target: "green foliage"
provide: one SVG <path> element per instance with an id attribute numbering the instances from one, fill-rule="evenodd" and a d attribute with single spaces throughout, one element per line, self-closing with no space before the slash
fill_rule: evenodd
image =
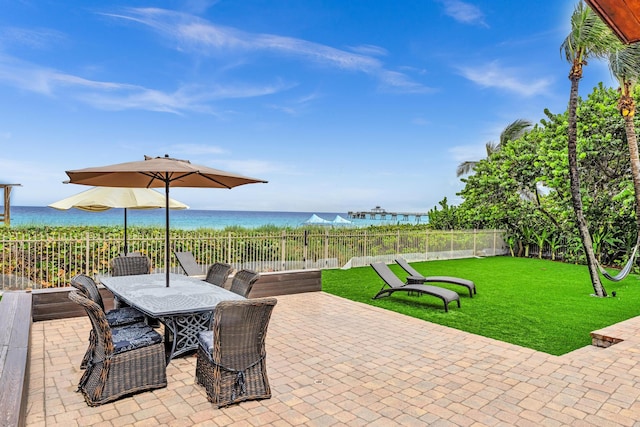
<path id="1" fill-rule="evenodd" d="M 473 298 L 456 286 L 437 284 L 459 293 L 461 297 L 461 309 L 451 304 L 449 313 L 444 312 L 441 300 L 428 296 L 395 295 L 377 300 L 371 299 L 384 284 L 370 266 L 347 270 L 323 270 L 322 275 L 323 291 L 366 304 L 376 306 L 428 321 L 555 355 L 560 355 L 591 344 L 590 332 L 640 315 L 640 277 L 631 275 L 621 282 L 609 284 L 608 289 L 616 292 L 616 297 L 598 298 L 590 296 L 593 291 L 587 267 L 543 260 L 506 257 L 491 257 L 480 259 L 467 259 L 411 263 L 417 270 L 426 275 L 453 275 L 473 280 L 477 287 L 477 294 Z M 396 265 L 389 265 L 400 278 L 407 275 Z"/>
<path id="2" fill-rule="evenodd" d="M 509 244 L 516 255 L 533 256 L 543 254 L 539 248 L 535 254 L 528 254 L 526 248 L 543 245 L 550 248 L 547 257 L 561 256 L 569 262 L 584 262 L 584 256 L 576 225 L 570 194 L 567 149 L 567 113 L 555 114 L 547 110 L 546 117 L 530 131 L 517 139 L 508 141 L 496 152 L 476 164 L 473 174 L 461 180 L 466 184 L 459 194 L 464 200 L 459 206 L 449 206 L 446 201 L 440 202 L 441 209 L 434 208 L 430 214 L 432 228 L 451 228 L 450 224 L 459 229 L 480 228 L 497 228 L 506 230 Z M 635 202 L 624 122 L 617 109 L 618 91 L 599 84 L 584 100 L 580 99 L 578 105 L 578 130 L 577 148 L 584 213 L 596 243 L 599 257 L 603 264 L 618 265 L 624 262 L 636 239 Z M 636 91 L 636 103 L 640 100 Z"/>

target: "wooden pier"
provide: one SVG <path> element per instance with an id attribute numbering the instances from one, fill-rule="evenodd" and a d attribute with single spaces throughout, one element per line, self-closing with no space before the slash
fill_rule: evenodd
<path id="1" fill-rule="evenodd" d="M 349 211 L 347 216 L 351 219 L 380 220 L 403 221 L 414 221 L 415 223 L 428 222 L 428 213 L 412 212 L 389 212 L 377 205 L 376 207 L 368 211 Z"/>

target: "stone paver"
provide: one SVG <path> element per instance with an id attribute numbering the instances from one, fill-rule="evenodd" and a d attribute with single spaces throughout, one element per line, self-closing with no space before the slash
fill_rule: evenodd
<path id="1" fill-rule="evenodd" d="M 88 317 L 34 323 L 32 330 L 31 370 L 27 426 L 86 425 L 222 426 L 233 424 L 256 426 L 358 426 L 431 425 L 476 426 L 499 425 L 640 426 L 640 316 L 598 332 L 623 340 L 607 349 L 590 346 L 559 357 L 481 337 L 340 298 L 321 292 L 278 297 L 267 335 L 267 366 L 273 397 L 267 400 L 246 402 L 223 409 L 211 407 L 203 389 L 194 383 L 195 359 L 193 355 L 173 360 L 167 368 L 169 387 L 129 397 L 97 407 L 88 407 L 75 389 L 81 374 L 79 364 L 86 348 L 90 325 Z"/>

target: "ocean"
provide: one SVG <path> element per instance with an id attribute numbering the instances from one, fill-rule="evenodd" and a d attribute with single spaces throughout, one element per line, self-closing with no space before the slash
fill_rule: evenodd
<path id="1" fill-rule="evenodd" d="M 222 229 L 229 227 L 238 226 L 250 229 L 268 225 L 279 227 L 301 227 L 314 214 L 325 220 L 333 221 L 337 215 L 350 220 L 351 224 L 338 226 L 364 227 L 372 225 L 402 224 L 415 223 L 411 218 L 406 220 L 376 219 L 349 219 L 347 213 L 250 211 L 201 210 L 188 209 L 186 210 L 170 210 L 170 228 L 189 230 L 201 228 Z M 46 207 L 11 206 L 11 227 L 29 226 L 121 226 L 124 222 L 124 209 L 113 209 L 101 212 L 87 212 L 75 209 L 62 211 Z M 128 209 L 127 214 L 127 226 L 158 226 L 163 227 L 165 223 L 165 209 L 138 210 Z"/>

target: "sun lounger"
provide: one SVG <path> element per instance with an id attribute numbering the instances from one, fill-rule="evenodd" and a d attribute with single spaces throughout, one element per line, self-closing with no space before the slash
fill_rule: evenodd
<path id="1" fill-rule="evenodd" d="M 446 276 L 424 276 L 416 270 L 403 258 L 400 257 L 395 260 L 398 265 L 406 271 L 409 275 L 407 278 L 407 284 L 441 283 L 446 283 L 458 285 L 466 287 L 468 290 L 471 298 L 477 293 L 475 284 L 473 281 L 456 277 Z"/>
<path id="2" fill-rule="evenodd" d="M 180 252 L 176 250 L 174 253 L 178 262 L 183 270 L 187 276 L 194 276 L 196 277 L 201 276 L 202 278 L 206 277 L 202 267 L 197 262 L 193 254 L 189 251 Z"/>
<path id="3" fill-rule="evenodd" d="M 448 289 L 442 288 L 435 286 L 419 284 L 405 284 L 395 275 L 387 265 L 381 262 L 375 262 L 370 265 L 385 283 L 379 292 L 372 299 L 376 299 L 387 296 L 399 291 L 406 292 L 415 292 L 419 294 L 426 294 L 440 298 L 444 304 L 445 312 L 448 312 L 448 306 L 450 302 L 455 301 L 460 308 L 460 298 L 457 293 Z M 389 288 L 384 287 L 389 285 Z"/>

